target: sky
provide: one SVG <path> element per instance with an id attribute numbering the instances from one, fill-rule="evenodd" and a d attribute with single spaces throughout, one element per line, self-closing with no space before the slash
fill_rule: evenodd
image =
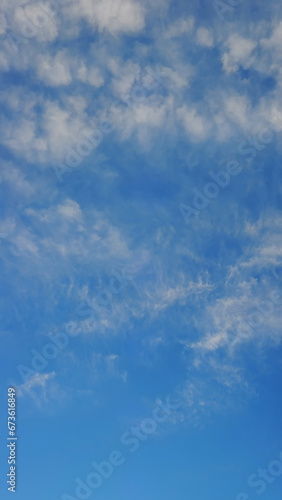
<path id="1" fill-rule="evenodd" d="M 281 145 L 282 129 L 282 7 L 280 1 L 244 0 L 175 0 L 52 0 L 48 1 L 2 0 L 0 12 L 0 66 L 1 70 L 0 171 L 0 270 L 1 274 L 0 385 L 0 495 L 3 500 L 12 498 L 7 483 L 8 465 L 8 387 L 16 390 L 16 494 L 19 500 L 172 500 L 276 500 L 281 497 L 282 476 L 281 397 L 282 355 L 282 224 Z"/>

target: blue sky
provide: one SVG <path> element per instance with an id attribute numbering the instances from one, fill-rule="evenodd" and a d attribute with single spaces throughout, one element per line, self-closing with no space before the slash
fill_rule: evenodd
<path id="1" fill-rule="evenodd" d="M 1 499 L 11 498 L 7 488 L 7 389 L 13 386 L 17 395 L 17 490 L 18 500 L 141 499 L 253 500 L 258 497 L 275 500 L 281 496 L 282 473 L 281 402 L 282 348 L 281 228 L 282 36 L 281 3 L 246 0 L 222 2 L 75 0 L 32 2 L 3 0 L 0 13 L 1 122 L 0 127 L 1 169 L 0 173 L 1 315 L 0 341 L 1 405 Z M 108 478 L 91 464 L 117 460 L 118 451 L 120 465 L 108 465 Z M 139 444 L 135 452 L 121 437 L 125 435 Z"/>

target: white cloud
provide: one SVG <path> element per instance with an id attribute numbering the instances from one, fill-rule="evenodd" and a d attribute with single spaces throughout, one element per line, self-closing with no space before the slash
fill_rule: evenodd
<path id="1" fill-rule="evenodd" d="M 64 403 L 66 399 L 66 395 L 59 386 L 54 380 L 56 376 L 56 372 L 42 373 L 37 372 L 29 378 L 26 382 L 19 386 L 17 386 L 17 393 L 19 397 L 24 398 L 28 397 L 32 399 L 36 406 L 38 410 L 46 412 L 50 412 L 53 402 L 56 408 L 60 405 Z"/>
<path id="2" fill-rule="evenodd" d="M 3 120 L 4 123 L 2 129 L 2 139 L 5 145 L 9 147 L 13 151 L 17 154 L 26 155 L 30 157 L 34 156 L 34 153 L 44 147 L 44 143 L 39 140 L 36 136 L 36 127 L 35 123 L 33 119 L 20 118 L 16 124 L 5 120 Z"/>
<path id="3" fill-rule="evenodd" d="M 179 398 L 182 402 L 181 406 L 185 419 L 189 426 L 202 427 L 204 422 L 212 415 L 222 414 L 233 411 L 238 411 L 238 407 L 242 404 L 246 397 L 254 397 L 254 392 L 245 380 L 243 370 L 230 364 L 227 360 L 216 361 L 211 358 L 207 371 L 201 365 L 201 371 L 199 371 L 193 376 L 189 372 L 189 376 L 184 385 Z"/>
<path id="4" fill-rule="evenodd" d="M 198 28 L 196 35 L 196 40 L 199 45 L 205 47 L 209 47 L 209 48 L 214 46 L 214 41 L 213 36 L 210 30 L 206 29 L 208 28 L 200 27 L 202 28 Z"/>
<path id="5" fill-rule="evenodd" d="M 194 108 L 189 108 L 185 105 L 182 107 L 177 109 L 176 113 L 178 118 L 183 124 L 188 136 L 195 141 L 200 141 L 206 138 L 210 129 L 210 125 L 204 117 L 198 114 L 197 110 Z"/>
<path id="6" fill-rule="evenodd" d="M 119 133 L 122 140 L 126 140 L 134 134 L 136 133 L 136 137 L 143 148 L 151 147 L 152 142 L 154 142 L 155 135 L 170 130 L 173 125 L 173 120 L 172 116 L 173 112 L 173 97 L 171 96 L 164 98 L 160 97 L 156 94 L 142 96 L 142 102 L 131 101 L 129 106 L 121 116 L 117 116 L 114 112 L 111 118 L 115 124 L 115 128 Z"/>
<path id="7" fill-rule="evenodd" d="M 82 81 L 84 82 L 88 82 L 89 83 L 95 87 L 99 88 L 100 87 L 104 84 L 104 79 L 99 68 L 93 68 L 95 67 L 89 68 L 87 67 L 84 62 L 81 62 L 79 67 L 77 71 L 77 78 Z"/>
<path id="8" fill-rule="evenodd" d="M 138 106 L 133 114 L 133 119 L 136 123 L 137 127 L 143 124 L 149 127 L 160 127 L 163 123 L 165 119 L 166 111 L 166 105 L 156 106 L 151 106 L 145 103 Z"/>
<path id="9" fill-rule="evenodd" d="M 185 87 L 189 87 L 190 82 L 190 78 L 193 74 L 193 69 L 188 65 L 183 65 L 181 64 L 176 66 L 175 70 L 164 66 L 161 70 L 161 74 L 163 75 L 165 86 L 169 88 L 169 90 L 175 92 L 175 88 L 180 89 Z"/>
<path id="10" fill-rule="evenodd" d="M 23 397 L 26 393 L 31 394 L 35 387 L 36 388 L 40 388 L 43 392 L 45 398 L 46 396 L 46 386 L 48 381 L 53 379 L 55 376 L 55 372 L 50 372 L 52 373 L 35 373 L 37 374 L 31 376 L 28 381 L 17 387 L 17 392 L 19 397 Z"/>
<path id="11" fill-rule="evenodd" d="M 245 231 L 249 239 L 252 239 L 251 251 L 245 253 L 240 260 L 229 268 L 226 280 L 226 292 L 213 303 L 207 307 L 202 323 L 199 319 L 198 326 L 206 332 L 199 341 L 191 343 L 189 347 L 195 349 L 197 353 L 216 353 L 219 348 L 227 348 L 230 354 L 234 353 L 236 348 L 247 343 L 255 341 L 256 349 L 261 351 L 270 345 L 282 343 L 281 327 L 281 306 L 275 306 L 273 311 L 262 315 L 261 325 L 247 331 L 249 313 L 254 313 L 261 304 L 270 299 L 272 290 L 279 288 L 278 283 L 273 280 L 273 269 L 282 264 L 282 250 L 281 227 L 282 223 L 280 218 L 268 218 L 264 220 L 260 219 L 254 224 L 246 224 Z M 257 270 L 260 270 L 261 277 L 259 281 L 252 276 L 257 275 Z M 243 323 L 244 327 L 240 328 Z"/>
<path id="12" fill-rule="evenodd" d="M 46 146 L 46 154 L 41 160 L 46 161 L 51 158 L 57 160 L 63 160 L 71 147 L 75 148 L 76 145 L 82 137 L 82 132 L 89 124 L 86 106 L 86 102 L 84 98 L 80 96 L 67 99 L 64 104 L 60 106 L 55 102 L 48 101 L 45 103 L 45 107 L 42 118 L 42 124 L 43 136 Z"/>
<path id="13" fill-rule="evenodd" d="M 28 177 L 24 174 L 10 162 L 6 162 L 2 161 L 2 169 L 0 173 L 0 184 L 4 182 L 9 183 L 12 189 L 20 193 L 24 196 L 29 196 L 35 192 L 35 187 L 25 178 Z"/>
<path id="14" fill-rule="evenodd" d="M 50 42 L 55 40 L 58 35 L 58 30 L 57 26 L 58 22 L 57 17 L 48 3 L 38 2 L 30 3 L 24 6 L 19 7 L 14 10 L 13 21 L 15 32 L 24 37 L 32 43 L 37 42 Z"/>
<path id="15" fill-rule="evenodd" d="M 235 123 L 240 126 L 244 130 L 249 128 L 251 124 L 251 110 L 252 110 L 250 102 L 246 96 L 242 96 L 235 94 L 223 98 L 225 115 L 231 122 Z"/>
<path id="16" fill-rule="evenodd" d="M 282 107 L 278 105 L 280 105 L 280 99 L 277 99 L 277 101 L 271 104 L 271 107 L 268 106 L 268 119 L 270 123 L 273 127 L 275 131 L 280 132 L 282 131 Z"/>
<path id="17" fill-rule="evenodd" d="M 64 85 L 69 85 L 72 80 L 70 69 L 70 60 L 63 51 L 59 51 L 53 58 L 48 54 L 38 56 L 36 68 L 37 72 L 39 78 L 44 81 L 45 85 L 57 86 Z"/>
<path id="18" fill-rule="evenodd" d="M 65 199 L 62 203 L 56 206 L 53 206 L 47 209 L 36 210 L 28 207 L 25 211 L 25 214 L 39 221 L 42 226 L 45 225 L 45 229 L 49 225 L 49 231 L 56 227 L 60 226 L 60 231 L 62 235 L 67 236 L 71 223 L 72 230 L 76 229 L 78 228 L 81 232 L 83 229 L 83 216 L 82 211 L 78 203 L 71 199 Z M 73 224 L 77 223 L 78 225 Z"/>
<path id="19" fill-rule="evenodd" d="M 2 238 L 6 238 L 14 231 L 16 224 L 14 220 L 10 218 L 9 218 L 2 220 L 0 223 L 0 237 Z"/>
<path id="20" fill-rule="evenodd" d="M 240 35 L 235 33 L 230 35 L 228 39 L 224 44 L 228 50 L 223 54 L 222 58 L 223 68 L 227 73 L 231 73 L 236 71 L 240 65 L 246 68 L 250 67 L 253 61 L 252 54 L 258 43 L 253 40 L 241 37 Z"/>
<path id="21" fill-rule="evenodd" d="M 69 7 L 69 14 L 71 18 L 77 18 L 82 17 L 95 28 L 98 28 L 99 31 L 108 31 L 111 35 L 116 35 L 120 33 L 133 33 L 141 31 L 145 26 L 145 9 L 140 3 L 134 0 L 79 0 L 76 5 Z"/>
<path id="22" fill-rule="evenodd" d="M 112 80 L 112 86 L 114 91 L 118 96 L 122 96 L 128 93 L 131 89 L 135 81 L 140 78 L 140 65 L 131 61 L 124 64 L 120 59 L 116 58 L 110 58 L 107 64 L 109 69 L 115 77 Z"/>
<path id="23" fill-rule="evenodd" d="M 268 49 L 274 49 L 280 52 L 282 52 L 282 21 L 280 21 L 274 28 L 272 33 L 270 37 L 262 39 L 260 42 L 262 46 Z"/>
<path id="24" fill-rule="evenodd" d="M 201 276 L 197 282 L 189 281 L 186 285 L 187 278 L 183 273 L 179 273 L 176 278 L 172 280 L 168 277 L 164 278 L 161 273 L 154 282 L 146 286 L 143 291 L 143 296 L 136 308 L 136 316 L 141 316 L 150 314 L 153 317 L 163 314 L 165 310 L 169 308 L 178 302 L 182 305 L 186 304 L 188 300 L 194 300 L 203 294 L 208 293 L 213 289 L 213 285 L 207 282 L 203 282 Z M 175 280 L 178 284 L 174 284 Z"/>
<path id="25" fill-rule="evenodd" d="M 112 266 L 117 262 L 132 262 L 135 257 L 129 246 L 130 241 L 124 236 L 120 228 L 111 223 L 103 214 L 95 211 L 87 212 L 87 218 L 77 202 L 71 199 L 67 199 L 56 206 L 52 206 L 47 209 L 36 210 L 32 208 L 27 208 L 24 213 L 30 217 L 31 226 L 35 230 L 29 234 L 29 241 L 37 243 L 36 249 L 40 248 L 40 258 L 39 265 L 45 265 L 44 262 L 48 262 L 51 254 L 56 253 L 58 259 L 79 259 L 83 259 L 84 264 L 87 261 L 91 265 L 95 263 L 105 262 Z M 43 238 L 35 236 L 37 227 L 40 225 L 41 230 L 44 228 L 46 236 Z M 15 234 L 25 235 L 24 229 L 19 229 Z M 9 238 L 13 241 L 17 237 L 14 235 Z M 88 231 L 85 230 L 87 225 Z"/>
<path id="26" fill-rule="evenodd" d="M 154 311 L 160 311 L 166 309 L 177 301 L 181 303 L 186 303 L 187 298 L 190 296 L 196 296 L 203 293 L 211 290 L 213 286 L 207 283 L 203 283 L 201 277 L 198 282 L 190 282 L 187 286 L 179 285 L 175 287 L 168 287 L 164 286 L 159 289 L 156 289 L 153 294 L 150 298 L 151 306 Z"/>
<path id="27" fill-rule="evenodd" d="M 92 85 L 98 88 L 99 87 L 100 87 L 104 84 L 104 80 L 99 69 L 95 68 L 91 68 L 89 71 L 88 78 L 88 82 Z"/>
<path id="28" fill-rule="evenodd" d="M 0 14 L 0 35 L 6 34 L 4 33 L 6 32 L 7 24 L 5 14 L 1 13 Z"/>
<path id="29" fill-rule="evenodd" d="M 4 71 L 8 71 L 10 69 L 10 65 L 9 60 L 7 56 L 4 52 L 1 51 L 0 54 L 0 69 Z"/>
<path id="30" fill-rule="evenodd" d="M 170 24 L 169 28 L 165 31 L 164 36 L 167 38 L 174 38 L 184 34 L 190 34 L 193 30 L 195 19 L 193 16 L 188 17 L 190 18 L 184 19 L 180 19 L 171 24 Z"/>
<path id="31" fill-rule="evenodd" d="M 82 214 L 79 204 L 73 200 L 67 199 L 63 204 L 58 206 L 58 213 L 64 217 L 68 219 L 74 219 L 81 222 Z"/>
<path id="32" fill-rule="evenodd" d="M 240 271 L 251 272 L 251 269 L 257 266 L 262 270 L 269 269 L 273 266 L 279 265 L 282 261 L 282 237 L 281 232 L 282 222 L 280 217 L 273 217 L 271 218 L 260 219 L 256 224 L 252 225 L 246 224 L 245 232 L 250 236 L 252 235 L 260 243 L 256 243 L 255 249 L 247 255 L 236 265 L 230 268 L 229 276 L 232 278 Z"/>

